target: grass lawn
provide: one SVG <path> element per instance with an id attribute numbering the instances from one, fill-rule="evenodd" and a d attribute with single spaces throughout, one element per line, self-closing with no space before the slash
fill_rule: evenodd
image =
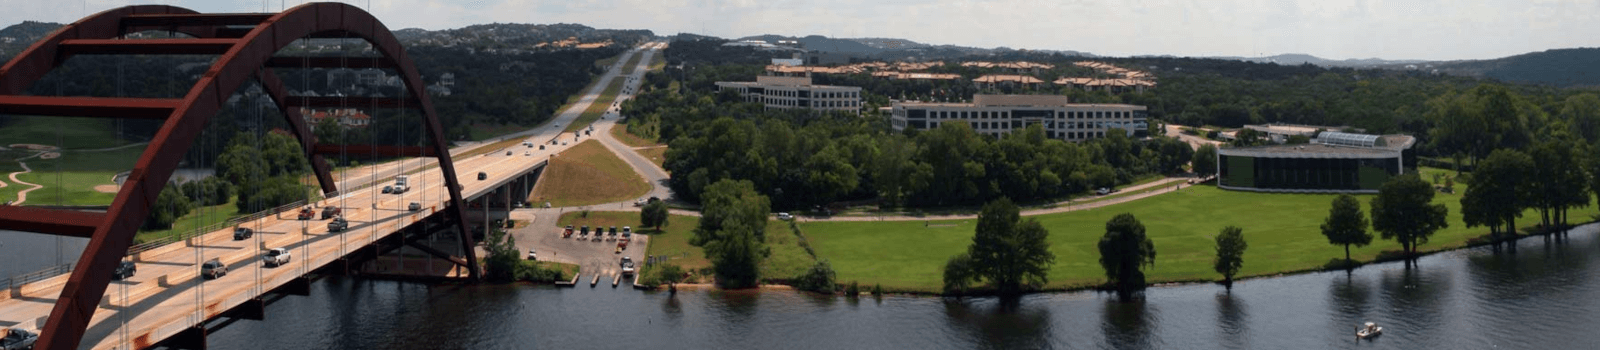
<path id="1" fill-rule="evenodd" d="M 630 74 L 635 71 L 637 66 L 643 57 L 644 56 L 643 52 L 639 52 L 634 54 L 623 66 L 622 71 L 624 75 Z"/>
<path id="2" fill-rule="evenodd" d="M 67 150 L 78 149 L 94 149 L 115 147 L 129 143 L 116 137 L 114 120 L 102 118 L 13 116 L 15 122 L 0 128 L 0 147 L 23 143 L 41 144 L 57 146 Z"/>
<path id="3" fill-rule="evenodd" d="M 652 71 L 659 71 L 663 69 L 666 63 L 664 57 L 664 52 L 658 52 L 652 56 L 651 64 L 649 65 L 648 69 Z"/>
<path id="4" fill-rule="evenodd" d="M 591 124 L 599 119 L 611 105 L 622 88 L 625 80 L 619 77 L 612 80 L 603 92 L 589 105 L 587 109 L 565 128 L 563 132 L 572 132 L 586 128 Z M 565 110 L 571 106 L 570 105 L 561 109 Z"/>
<path id="5" fill-rule="evenodd" d="M 234 202 L 237 199 L 231 199 L 228 203 L 212 206 L 198 208 L 183 216 L 174 222 L 172 229 L 164 230 L 140 230 L 135 237 L 135 242 L 147 242 L 157 239 L 191 231 L 198 227 L 204 227 L 244 215 L 239 213 Z"/>
<path id="6" fill-rule="evenodd" d="M 611 128 L 611 132 L 614 138 L 631 147 L 644 147 L 661 145 L 655 140 L 647 139 L 639 136 L 627 131 L 626 125 L 619 123 Z"/>
<path id="7" fill-rule="evenodd" d="M 664 168 L 664 160 L 666 152 L 668 151 L 668 147 L 662 146 L 664 147 L 659 147 L 633 150 L 643 156 L 659 167 Z"/>
<path id="8" fill-rule="evenodd" d="M 97 185 L 113 184 L 112 178 L 116 173 L 131 170 L 145 147 L 131 147 L 123 149 L 99 152 L 87 152 L 65 151 L 60 158 L 52 159 L 33 158 L 25 161 L 33 172 L 17 175 L 21 181 L 45 186 L 28 193 L 28 200 L 23 205 L 109 205 L 115 197 L 115 193 L 101 193 L 92 188 Z M 0 181 L 5 181 L 9 186 L 0 189 L 0 202 L 16 199 L 16 192 L 32 187 L 10 182 L 9 174 L 23 170 L 17 163 L 7 159 L 0 163 Z"/>
<path id="9" fill-rule="evenodd" d="M 639 233 L 649 234 L 650 238 L 646 254 L 653 256 L 670 256 L 671 262 L 691 271 L 695 271 L 712 266 L 702 249 L 689 244 L 693 229 L 698 226 L 699 217 L 672 215 L 669 219 L 669 224 L 660 232 L 639 227 L 639 212 L 590 212 L 587 218 L 580 218 L 581 212 L 566 212 L 558 220 L 558 225 L 591 226 L 633 226 Z M 761 272 L 764 280 L 786 280 L 800 274 L 816 262 L 799 244 L 798 239 L 785 221 L 770 220 L 765 231 L 771 254 L 763 262 Z"/>
<path id="10" fill-rule="evenodd" d="M 647 194 L 651 187 L 625 162 L 597 141 L 589 139 L 555 156 L 542 175 L 530 197 L 537 202 L 549 202 L 554 206 L 560 207 L 581 206 L 624 201 Z"/>
<path id="11" fill-rule="evenodd" d="M 1240 226 L 1251 247 L 1246 251 L 1241 277 L 1320 269 L 1343 258 L 1343 247 L 1328 244 L 1319 227 L 1336 195 L 1316 194 L 1273 194 L 1219 190 L 1213 186 L 1196 186 L 1174 193 L 1097 209 L 1029 217 L 1039 220 L 1051 233 L 1049 241 L 1057 259 L 1049 272 L 1050 288 L 1069 288 L 1100 284 L 1105 280 L 1096 245 L 1106 222 L 1117 213 L 1133 213 L 1145 226 L 1157 249 L 1157 263 L 1145 271 L 1150 283 L 1220 279 L 1210 266 L 1214 255 L 1212 238 L 1224 225 Z M 937 292 L 941 286 L 942 268 L 948 258 L 965 251 L 973 233 L 975 220 L 933 221 L 926 227 L 924 221 L 894 222 L 812 222 L 801 224 L 820 258 L 830 259 L 841 281 L 858 281 L 864 284 L 881 283 L 886 289 Z M 1457 184 L 1455 194 L 1438 193 L 1434 201 L 1448 206 L 1450 227 L 1434 234 L 1419 250 L 1432 251 L 1462 247 L 1470 240 L 1488 234 L 1485 227 L 1467 228 L 1461 218 L 1459 201 L 1465 185 Z M 1399 251 L 1398 243 L 1376 237 L 1372 245 L 1351 249 L 1352 258 L 1362 261 L 1373 261 L 1386 251 Z M 1570 212 L 1578 221 L 1585 221 L 1600 212 L 1593 206 Z M 1531 210 L 1521 221 L 1525 226 L 1534 224 L 1537 216 Z M 1373 195 L 1359 195 L 1365 212 Z M 1424 168 L 1424 179 L 1431 179 L 1431 173 L 1447 170 Z"/>

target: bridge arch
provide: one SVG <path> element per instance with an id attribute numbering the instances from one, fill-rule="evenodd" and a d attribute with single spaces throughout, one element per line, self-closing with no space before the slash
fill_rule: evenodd
<path id="1" fill-rule="evenodd" d="M 179 7 L 158 5 L 127 6 L 98 13 L 68 25 L 28 48 L 0 68 L 0 113 L 54 116 L 157 119 L 165 121 L 140 157 L 106 214 L 20 207 L 0 206 L 0 226 L 33 232 L 90 238 L 50 314 L 38 345 L 46 349 L 76 349 L 111 280 L 112 271 L 127 252 L 136 233 L 189 147 L 233 92 L 252 79 L 259 82 L 288 121 L 311 162 L 324 194 L 339 192 L 321 155 L 341 150 L 378 155 L 417 154 L 435 157 L 443 174 L 451 206 L 444 214 L 455 221 L 472 279 L 480 277 L 471 235 L 467 228 L 461 189 L 440 125 L 417 69 L 390 30 L 365 10 L 341 3 L 309 3 L 277 13 L 205 14 Z M 219 57 L 183 97 L 174 99 L 25 96 L 24 91 L 71 56 L 94 54 L 210 54 Z M 338 67 L 351 62 L 336 59 L 273 57 L 278 51 L 303 38 L 357 38 L 369 42 L 382 59 L 355 63 L 365 67 L 394 69 L 405 84 L 405 95 L 398 98 L 350 98 L 336 99 L 289 96 L 271 70 L 275 67 Z M 428 147 L 368 147 L 319 144 L 294 107 L 324 106 L 336 103 L 366 103 L 374 106 L 415 108 L 422 112 Z M 147 30 L 164 30 L 188 34 L 193 38 L 125 40 L 123 34 Z"/>

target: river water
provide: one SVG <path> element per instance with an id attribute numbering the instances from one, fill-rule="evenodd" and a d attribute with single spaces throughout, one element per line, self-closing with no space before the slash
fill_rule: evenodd
<path id="1" fill-rule="evenodd" d="M 1515 252 L 1478 248 L 1424 256 L 1412 268 L 1400 263 L 1371 264 L 1350 274 L 1340 271 L 1238 281 L 1231 294 L 1212 284 L 1151 288 L 1143 302 L 1118 303 L 1109 295 L 1091 292 L 1038 294 L 1011 301 L 983 298 L 895 297 L 849 299 L 778 290 L 754 291 L 684 290 L 676 295 L 611 287 L 563 289 L 528 285 L 443 285 L 333 277 L 316 282 L 309 297 L 291 296 L 269 305 L 265 321 L 239 321 L 209 336 L 210 345 L 220 349 L 579 349 L 604 348 L 699 349 L 1417 349 L 1567 349 L 1600 347 L 1600 241 L 1595 238 L 1600 226 L 1588 224 L 1562 240 L 1524 239 Z M 1366 320 L 1380 323 L 1387 334 L 1367 342 L 1354 339 L 1353 327 Z"/>

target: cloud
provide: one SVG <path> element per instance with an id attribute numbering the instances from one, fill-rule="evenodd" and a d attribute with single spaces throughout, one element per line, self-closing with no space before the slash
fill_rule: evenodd
<path id="1" fill-rule="evenodd" d="M 1380 1 L 1376 0 L 949 0 L 927 1 L 899 0 L 873 1 L 843 0 L 452 0 L 374 0 L 348 2 L 370 10 L 392 28 L 448 29 L 483 23 L 579 23 L 599 28 L 648 29 L 664 35 L 686 32 L 732 37 L 766 34 L 848 37 L 898 37 L 931 44 L 1087 51 L 1107 55 L 1164 54 L 1195 56 L 1249 56 L 1288 53 L 1306 53 L 1329 58 L 1452 59 L 1492 58 L 1554 48 L 1598 46 L 1593 23 L 1600 19 L 1600 0 L 1494 0 L 1467 2 L 1439 0 Z M 0 24 L 31 20 L 70 22 L 91 12 L 125 5 L 133 0 L 85 0 L 76 7 L 35 0 L 8 0 L 7 11 L 0 13 Z M 277 0 L 170 0 L 166 2 L 205 12 L 275 11 L 304 1 Z"/>

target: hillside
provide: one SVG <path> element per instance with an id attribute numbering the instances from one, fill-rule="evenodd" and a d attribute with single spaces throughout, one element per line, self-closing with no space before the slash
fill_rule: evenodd
<path id="1" fill-rule="evenodd" d="M 1600 48 L 1571 48 L 1569 49 L 1555 49 L 1489 60 L 1437 62 L 1432 63 L 1440 73 L 1463 76 L 1491 78 L 1511 82 L 1549 85 L 1559 87 L 1600 86 Z"/>

